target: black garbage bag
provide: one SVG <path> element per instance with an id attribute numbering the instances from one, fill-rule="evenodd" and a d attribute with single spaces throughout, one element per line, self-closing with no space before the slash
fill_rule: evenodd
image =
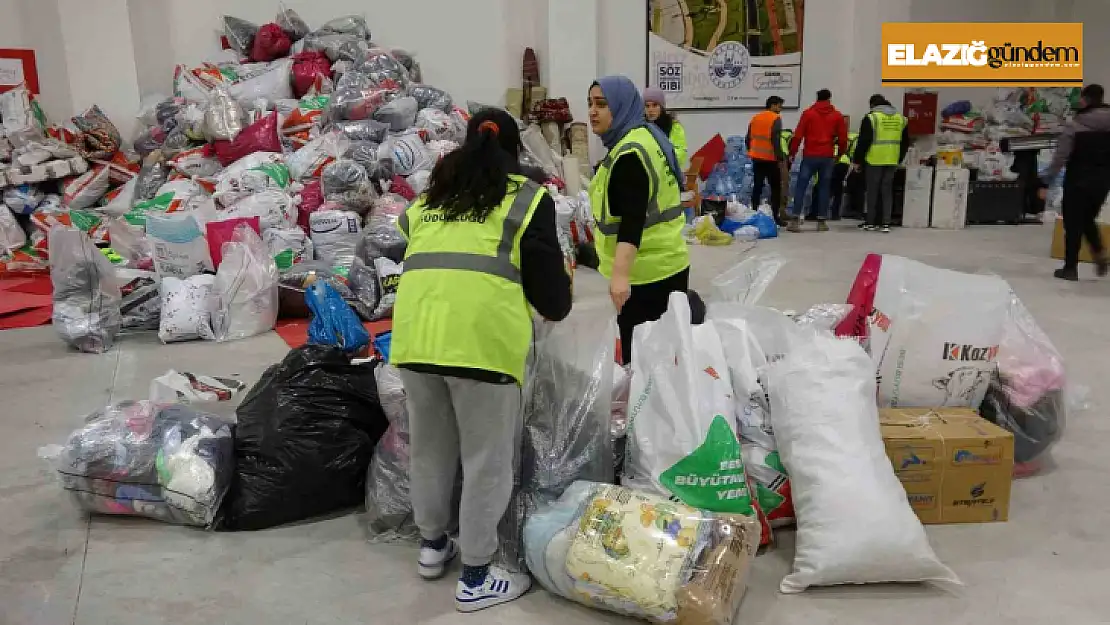
<path id="1" fill-rule="evenodd" d="M 223 529 L 258 530 L 318 516 L 361 504 L 365 495 L 365 478 L 374 447 L 387 429 L 388 421 L 379 402 L 373 364 L 354 365 L 339 348 L 311 345 L 291 350 L 281 363 L 270 367 L 247 395 L 238 409 L 235 447 L 236 473 L 224 507 Z"/>

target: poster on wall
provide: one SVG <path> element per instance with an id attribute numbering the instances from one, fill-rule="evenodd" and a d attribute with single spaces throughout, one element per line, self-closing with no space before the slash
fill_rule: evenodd
<path id="1" fill-rule="evenodd" d="M 804 0 L 648 0 L 648 17 L 647 84 L 667 92 L 668 108 L 681 110 L 763 108 L 767 97 L 774 95 L 784 98 L 786 108 L 797 108 L 800 103 Z"/>
<path id="2" fill-rule="evenodd" d="M 0 93 L 6 92 L 24 84 L 35 95 L 39 94 L 39 84 L 36 60 L 34 50 L 28 49 L 12 49 L 0 48 Z"/>

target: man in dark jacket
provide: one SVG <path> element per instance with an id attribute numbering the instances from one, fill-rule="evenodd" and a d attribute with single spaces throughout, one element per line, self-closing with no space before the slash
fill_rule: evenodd
<path id="1" fill-rule="evenodd" d="M 889 234 L 892 216 L 894 178 L 898 168 L 904 160 L 910 146 L 910 140 L 907 122 L 883 95 L 875 94 L 869 100 L 870 111 L 861 122 L 855 150 L 852 156 L 853 170 L 858 171 L 863 170 L 866 185 L 867 217 L 860 229 L 870 231 L 877 230 Z"/>
<path id="2" fill-rule="evenodd" d="M 832 94 L 828 89 L 821 89 L 817 94 L 817 102 L 802 113 L 790 144 L 790 159 L 794 158 L 800 146 L 804 141 L 803 157 L 795 187 L 789 230 L 796 232 L 800 229 L 800 223 L 806 192 L 814 176 L 818 178 L 812 201 L 816 208 L 818 232 L 828 230 L 826 222 L 829 210 L 830 182 L 837 157 L 847 151 L 848 134 L 843 115 L 831 102 Z"/>
<path id="3" fill-rule="evenodd" d="M 1108 261 L 1096 220 L 1110 190 L 1110 107 L 1104 103 L 1104 88 L 1099 84 L 1090 84 L 1081 91 L 1080 111 L 1061 133 L 1050 167 L 1042 174 L 1042 180 L 1046 185 L 1052 182 L 1066 165 L 1062 205 L 1065 234 L 1065 265 L 1054 273 L 1056 278 L 1073 281 L 1078 281 L 1079 255 L 1083 237 L 1087 239 L 1098 276 L 1106 276 L 1108 269 Z M 1041 189 L 1042 200 L 1047 190 Z"/>

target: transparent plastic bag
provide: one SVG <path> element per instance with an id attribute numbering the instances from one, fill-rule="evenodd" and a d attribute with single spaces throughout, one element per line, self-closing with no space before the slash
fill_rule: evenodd
<path id="1" fill-rule="evenodd" d="M 231 426 L 219 417 L 179 404 L 159 404 L 147 401 L 127 401 L 107 407 L 88 416 L 85 425 L 71 434 L 56 461 L 56 466 L 64 488 L 81 508 L 93 513 L 145 517 L 176 524 L 210 527 L 229 487 L 234 470 L 234 462 Z"/>
<path id="2" fill-rule="evenodd" d="M 849 316 L 853 309 L 851 304 L 818 304 L 811 307 L 804 312 L 794 317 L 794 321 L 801 327 L 823 330 L 831 332 Z"/>
<path id="3" fill-rule="evenodd" d="M 527 570 L 523 537 L 525 522 L 537 510 L 555 501 L 577 480 L 612 482 L 614 478 L 612 441 L 610 431 L 612 380 L 610 367 L 613 361 L 617 330 L 614 322 L 597 323 L 595 316 L 572 316 L 560 323 L 537 322 L 533 351 L 529 359 L 523 391 L 524 427 L 514 496 L 499 526 L 499 548 L 494 560 L 513 570 Z"/>
<path id="4" fill-rule="evenodd" d="M 280 318 L 307 318 L 313 316 L 307 305 L 305 293 L 316 282 L 326 283 L 363 319 L 369 319 L 374 308 L 368 308 L 352 292 L 345 277 L 336 275 L 330 263 L 318 260 L 297 264 L 281 273 L 279 284 Z"/>
<path id="5" fill-rule="evenodd" d="M 396 263 L 403 262 L 408 243 L 397 226 L 397 217 L 388 215 L 373 215 L 367 220 L 362 237 L 355 249 L 355 255 L 365 263 L 372 264 L 375 259 L 385 257 Z"/>
<path id="6" fill-rule="evenodd" d="M 357 36 L 358 38 L 369 41 L 371 38 L 371 32 L 364 17 L 357 15 L 348 15 L 335 18 L 327 22 L 320 28 L 318 32 L 332 34 L 345 34 Z"/>
<path id="7" fill-rule="evenodd" d="M 218 86 L 210 92 L 204 114 L 204 135 L 209 141 L 222 140 L 229 141 L 235 139 L 244 128 L 245 111 L 238 101 L 232 97 L 225 87 Z"/>
<path id="8" fill-rule="evenodd" d="M 231 48 L 242 58 L 249 56 L 252 48 L 254 39 L 259 30 L 258 25 L 243 19 L 225 15 L 222 19 L 223 31 Z"/>
<path id="9" fill-rule="evenodd" d="M 48 243 L 53 289 L 52 325 L 64 342 L 82 352 L 101 353 L 111 348 L 121 327 L 121 295 L 114 268 L 84 232 L 74 227 L 56 226 L 49 231 Z"/>
<path id="10" fill-rule="evenodd" d="M 453 110 L 454 103 L 452 97 L 445 91 L 436 87 L 422 84 L 414 84 L 408 91 L 409 95 L 417 100 L 420 109 L 427 109 L 429 108 L 449 113 Z"/>
<path id="11" fill-rule="evenodd" d="M 161 310 L 160 280 L 155 272 L 123 267 L 116 267 L 116 276 L 122 296 L 120 307 L 121 313 L 121 328 L 125 330 L 157 330 L 160 324 Z"/>
<path id="12" fill-rule="evenodd" d="M 1039 466 L 1039 460 L 1061 437 L 1065 426 L 1068 409 L 1068 387 L 1063 358 L 1017 296 L 1011 293 L 1009 309 L 998 351 L 998 369 L 991 381 L 979 410 L 983 417 L 1013 433 L 1015 463 L 1020 466 L 1015 468 L 1015 473 L 1033 473 Z"/>
<path id="13" fill-rule="evenodd" d="M 342 133 L 353 142 L 373 142 L 379 144 L 383 142 L 388 135 L 389 129 L 389 125 L 375 120 L 367 119 L 360 120 L 351 120 L 337 121 L 331 126 Z"/>
<path id="14" fill-rule="evenodd" d="M 759 523 L 749 517 L 708 513 L 653 495 L 606 484 L 576 481 L 558 501 L 530 517 L 525 527 L 525 544 L 530 568 L 540 584 L 550 592 L 588 606 L 659 623 L 696 623 L 700 625 L 729 625 L 741 603 L 760 537 Z"/>
<path id="15" fill-rule="evenodd" d="M 278 316 L 278 273 L 276 264 L 266 245 L 251 226 L 243 224 L 236 228 L 231 241 L 224 245 L 221 262 L 216 275 L 213 292 L 212 328 L 216 339 L 221 342 L 249 337 L 267 332 L 273 328 Z"/>
<path id="16" fill-rule="evenodd" d="M 370 119 L 380 108 L 399 97 L 400 91 L 394 88 L 382 88 L 373 86 L 359 87 L 344 87 L 340 84 L 331 99 L 325 114 L 326 119 L 333 122 L 348 120 L 363 120 Z"/>
<path id="17" fill-rule="evenodd" d="M 310 30 L 307 24 L 296 11 L 288 8 L 282 3 L 278 14 L 275 21 L 282 29 L 294 42 L 299 41 L 308 35 Z"/>
<path id="18" fill-rule="evenodd" d="M 412 85 L 412 80 L 404 66 L 387 49 L 377 48 L 368 51 L 361 62 L 356 66 L 354 71 L 369 78 L 373 84 L 381 86 L 392 86 L 406 92 Z"/>
<path id="19" fill-rule="evenodd" d="M 354 42 L 360 41 L 360 38 L 356 35 L 316 31 L 308 34 L 303 40 L 304 51 L 309 52 L 315 52 L 317 51 L 325 53 L 330 62 L 334 63 L 341 59 L 341 51 L 344 45 Z"/>
<path id="20" fill-rule="evenodd" d="M 395 48 L 390 51 L 394 58 L 405 67 L 412 81 L 416 83 L 422 83 L 423 81 L 421 66 L 412 53 L 402 49 Z"/>
<path id="21" fill-rule="evenodd" d="M 414 523 L 410 493 L 410 443 L 405 391 L 398 370 L 390 365 L 384 364 L 375 370 L 380 402 L 390 425 L 377 445 L 368 470 L 366 486 L 366 514 L 364 518 L 368 539 L 373 543 L 419 540 L 420 534 Z"/>
<path id="22" fill-rule="evenodd" d="M 764 255 L 747 258 L 712 280 L 711 300 L 717 302 L 733 302 L 753 306 L 757 304 L 786 261 L 776 255 Z"/>
<path id="23" fill-rule="evenodd" d="M 321 185 L 326 201 L 338 203 L 362 216 L 368 213 L 378 194 L 368 173 L 364 167 L 352 159 L 346 158 L 340 158 L 325 167 L 321 175 Z"/>
<path id="24" fill-rule="evenodd" d="M 454 139 L 455 133 L 453 118 L 450 114 L 436 108 L 423 108 L 418 112 L 415 124 L 416 128 L 428 134 L 428 138 L 433 140 L 444 139 Z"/>

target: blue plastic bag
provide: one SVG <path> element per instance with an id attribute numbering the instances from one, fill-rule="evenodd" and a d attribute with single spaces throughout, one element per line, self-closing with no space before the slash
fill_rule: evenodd
<path id="1" fill-rule="evenodd" d="M 759 239 L 776 238 L 778 230 L 777 225 L 772 217 L 758 211 L 757 213 L 746 219 L 738 223 L 735 229 L 746 226 L 754 226 L 759 230 Z"/>
<path id="2" fill-rule="evenodd" d="M 390 357 L 391 339 L 391 332 L 385 332 L 377 335 L 373 341 L 375 348 L 382 357 L 385 362 L 389 362 Z"/>
<path id="3" fill-rule="evenodd" d="M 353 309 L 330 285 L 323 281 L 316 281 L 305 292 L 306 303 L 313 315 L 308 331 L 308 342 L 312 344 L 338 347 L 348 353 L 355 353 L 367 347 L 371 339 L 370 335 Z"/>

